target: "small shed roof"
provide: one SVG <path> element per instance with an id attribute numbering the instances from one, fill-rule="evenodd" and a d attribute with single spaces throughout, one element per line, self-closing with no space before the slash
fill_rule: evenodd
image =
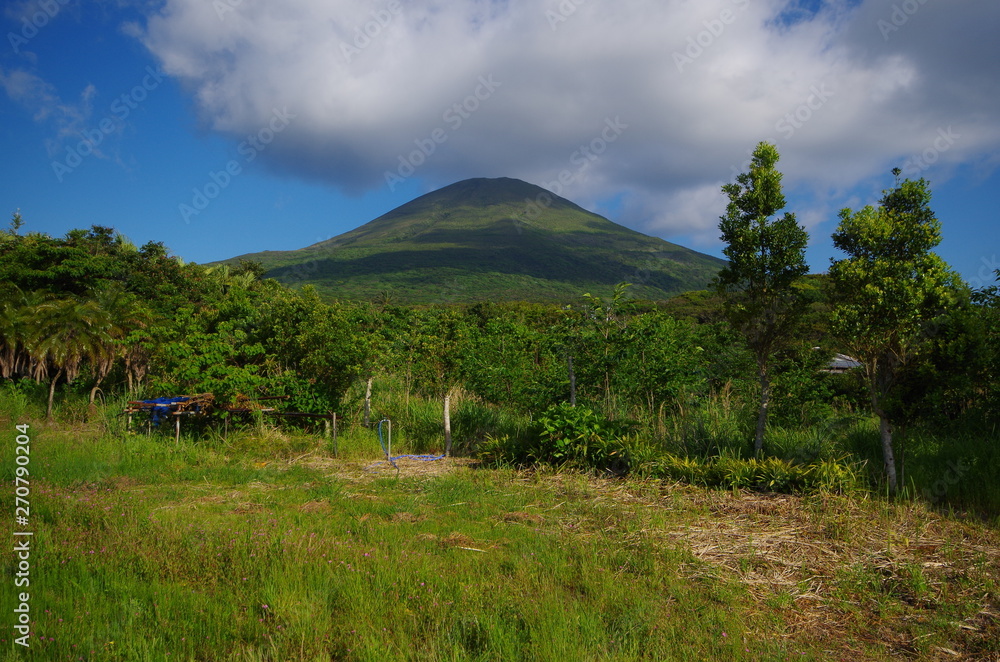
<path id="1" fill-rule="evenodd" d="M 829 363 L 827 370 L 830 372 L 845 372 L 849 370 L 861 367 L 862 363 L 856 359 L 847 355 L 836 353 Z"/>

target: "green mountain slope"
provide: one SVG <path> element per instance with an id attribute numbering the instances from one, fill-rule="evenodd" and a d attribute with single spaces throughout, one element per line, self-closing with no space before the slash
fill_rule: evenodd
<path id="1" fill-rule="evenodd" d="M 529 183 L 509 178 L 464 180 L 420 197 L 356 229 L 326 241 L 296 251 L 269 251 L 240 256 L 226 262 L 248 259 L 262 262 L 268 276 L 291 285 L 312 284 L 326 297 L 366 299 L 388 292 L 394 301 L 414 304 L 512 300 L 540 302 L 575 302 L 584 291 L 606 296 L 619 281 L 632 282 L 632 296 L 659 300 L 681 292 L 704 288 L 725 261 L 620 226 Z"/>

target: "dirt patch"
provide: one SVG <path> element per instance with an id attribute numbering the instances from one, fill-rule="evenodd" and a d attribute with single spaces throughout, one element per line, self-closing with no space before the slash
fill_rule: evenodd
<path id="1" fill-rule="evenodd" d="M 434 477 L 446 475 L 458 470 L 478 465 L 480 461 L 470 458 L 458 458 L 452 457 L 433 460 L 421 460 L 403 457 L 394 460 L 396 466 L 385 460 L 347 460 L 325 457 L 310 456 L 302 459 L 300 465 L 323 472 L 327 477 L 341 479 L 352 482 L 368 482 L 377 478 L 410 477 Z"/>
<path id="2" fill-rule="evenodd" d="M 299 506 L 299 511 L 307 513 L 329 511 L 331 507 L 328 501 L 317 501 L 315 500 L 304 503 Z"/>
<path id="3" fill-rule="evenodd" d="M 415 523 L 426 519 L 426 516 L 422 515 L 417 515 L 407 511 L 395 512 L 391 517 L 391 521 L 402 523 Z"/>
<path id="4" fill-rule="evenodd" d="M 520 512 L 508 512 L 501 516 L 499 519 L 504 522 L 511 523 L 521 523 L 535 525 L 541 524 L 545 521 L 543 516 L 534 513 Z"/>

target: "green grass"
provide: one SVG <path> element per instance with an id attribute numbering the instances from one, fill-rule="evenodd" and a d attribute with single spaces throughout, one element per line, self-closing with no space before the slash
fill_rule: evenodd
<path id="1" fill-rule="evenodd" d="M 884 659 L 904 654 L 931 660 L 938 646 L 982 657 L 1000 652 L 997 614 L 998 537 L 995 531 L 946 518 L 912 503 L 893 504 L 852 495 L 774 496 L 683 487 L 653 480 L 601 480 L 570 472 L 485 470 L 461 460 L 403 464 L 398 474 L 382 463 L 370 429 L 349 429 L 340 437 L 340 459 L 323 437 L 265 429 L 206 439 L 106 434 L 96 428 L 32 425 L 31 496 L 33 541 L 31 599 L 34 639 L 27 655 L 2 636 L 0 659 L 93 660 L 689 660 Z M 11 456 L 3 463 L 5 509 L 14 490 Z M 0 609 L 12 614 L 14 591 L 3 590 Z M 15 559 L 6 553 L 3 574 L 10 582 Z M 799 544 L 784 546 L 790 528 L 800 531 Z M 12 448 L 13 431 L 4 431 L 4 448 Z"/>

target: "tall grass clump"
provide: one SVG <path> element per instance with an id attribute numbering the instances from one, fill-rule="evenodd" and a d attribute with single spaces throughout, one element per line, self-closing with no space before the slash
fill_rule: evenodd
<path id="1" fill-rule="evenodd" d="M 752 447 L 747 440 L 753 438 L 754 405 L 744 398 L 727 392 L 707 397 L 703 402 L 677 412 L 672 418 L 665 440 L 665 450 L 682 455 L 705 457 L 723 454 L 734 454 L 748 457 L 752 452 Z"/>
<path id="2" fill-rule="evenodd" d="M 46 390 L 44 385 L 25 378 L 18 381 L 5 381 L 0 384 L 0 421 L 5 421 L 17 424 L 30 420 L 39 420 L 44 419 Z"/>
<path id="3" fill-rule="evenodd" d="M 901 438 L 902 473 L 907 494 L 935 506 L 973 512 L 1000 523 L 1000 433 L 995 422 L 970 420 L 956 423 L 946 429 L 926 427 L 917 427 L 905 430 Z"/>
<path id="4" fill-rule="evenodd" d="M 698 486 L 736 490 L 743 489 L 783 493 L 825 492 L 832 493 L 854 493 L 864 488 L 865 481 L 862 467 L 845 459 L 829 459 L 807 464 L 796 464 L 774 457 L 760 459 L 729 456 L 720 456 L 704 459 L 666 454 L 656 460 L 644 465 L 639 472 L 644 476 L 681 482 Z"/>

